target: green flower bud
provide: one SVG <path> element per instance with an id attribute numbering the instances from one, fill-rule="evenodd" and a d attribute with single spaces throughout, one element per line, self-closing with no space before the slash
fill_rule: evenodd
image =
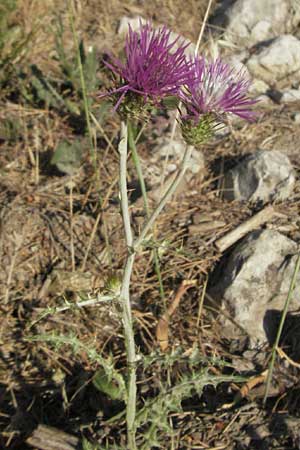
<path id="1" fill-rule="evenodd" d="M 208 141 L 212 136 L 216 125 L 215 117 L 211 114 L 204 114 L 196 125 L 195 121 L 193 119 L 183 120 L 181 121 L 181 125 L 182 135 L 184 139 L 188 145 L 199 146 L 204 143 Z"/>
<path id="2" fill-rule="evenodd" d="M 128 93 L 125 97 L 123 102 L 119 105 L 118 111 L 122 119 L 126 121 L 127 119 L 136 120 L 134 119 L 141 120 L 148 120 L 150 115 L 151 110 L 151 106 L 149 101 L 145 102 L 144 98 L 140 95 L 133 93 Z"/>
<path id="3" fill-rule="evenodd" d="M 111 294 L 119 295 L 120 293 L 121 285 L 121 281 L 117 274 L 116 276 L 115 274 L 110 276 L 109 277 L 105 283 L 104 289 Z"/>

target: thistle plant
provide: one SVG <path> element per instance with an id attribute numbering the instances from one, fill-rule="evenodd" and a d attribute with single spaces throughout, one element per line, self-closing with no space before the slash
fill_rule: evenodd
<path id="1" fill-rule="evenodd" d="M 228 112 L 250 120 L 254 117 L 251 107 L 255 101 L 247 97 L 247 91 L 250 83 L 242 73 L 237 73 L 220 60 L 210 63 L 203 58 L 187 59 L 184 52 L 187 46 L 182 44 L 179 38 L 171 41 L 171 32 L 165 27 L 156 30 L 149 22 L 144 26 L 141 22 L 139 31 L 133 31 L 130 26 L 125 46 L 125 63 L 113 57 L 106 64 L 117 78 L 116 88 L 100 96 L 112 96 L 115 100 L 115 108 L 120 114 L 122 119 L 119 152 L 120 157 L 119 180 L 121 207 L 127 251 L 127 256 L 124 268 L 120 294 L 127 359 L 127 380 L 126 413 L 128 448 L 132 450 L 136 449 L 136 388 L 136 364 L 138 359 L 135 346 L 133 321 L 130 298 L 130 283 L 135 257 L 157 218 L 179 185 L 187 169 L 194 147 L 205 142 L 211 137 L 216 126 L 224 121 Z M 148 214 L 139 236 L 134 237 L 132 232 L 127 189 L 128 125 L 132 119 L 142 120 L 151 113 L 154 105 L 162 105 L 162 100 L 169 95 L 175 96 L 182 101 L 183 107 L 180 116 L 182 133 L 187 145 L 185 150 L 180 168 L 175 178 L 164 194 L 153 212 Z"/>

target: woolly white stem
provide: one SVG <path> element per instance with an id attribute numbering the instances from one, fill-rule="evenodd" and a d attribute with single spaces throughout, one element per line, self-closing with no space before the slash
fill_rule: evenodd
<path id="1" fill-rule="evenodd" d="M 133 322 L 130 298 L 130 280 L 136 253 L 155 221 L 166 204 L 176 190 L 186 171 L 193 150 L 193 146 L 187 146 L 182 163 L 182 167 L 178 174 L 147 221 L 139 237 L 134 241 L 131 227 L 127 188 L 127 156 L 128 148 L 127 127 L 122 121 L 121 128 L 121 136 L 118 149 L 120 157 L 119 181 L 121 201 L 121 210 L 123 221 L 126 245 L 127 245 L 127 256 L 123 274 L 120 296 L 120 300 L 122 308 L 122 316 L 124 331 L 126 348 L 128 372 L 126 417 L 127 427 L 128 448 L 131 450 L 136 450 L 136 441 L 135 437 L 136 431 L 135 423 L 136 411 L 136 354 L 134 337 Z"/>

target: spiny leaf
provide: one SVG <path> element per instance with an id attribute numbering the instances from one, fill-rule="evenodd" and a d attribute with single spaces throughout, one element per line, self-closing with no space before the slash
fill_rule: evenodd
<path id="1" fill-rule="evenodd" d="M 82 443 L 82 450 L 100 450 L 100 447 L 97 445 L 93 444 L 90 442 L 85 438 L 83 438 Z"/>
<path id="2" fill-rule="evenodd" d="M 85 352 L 90 361 L 98 363 L 102 367 L 103 371 L 102 374 L 106 374 L 103 380 L 112 380 L 118 390 L 118 398 L 126 401 L 126 385 L 123 376 L 114 368 L 113 359 L 111 358 L 104 358 L 99 354 L 95 348 L 86 345 L 80 342 L 76 335 L 71 333 L 68 335 L 59 335 L 54 333 L 52 334 L 43 334 L 36 336 L 27 337 L 27 341 L 36 341 L 47 342 L 55 347 L 58 352 L 63 345 L 67 345 L 71 347 L 74 353 Z M 116 391 L 114 391 L 112 395 L 116 395 Z M 102 380 L 103 387 L 105 384 Z"/>
<path id="3" fill-rule="evenodd" d="M 107 395 L 113 400 L 124 400 L 124 386 L 119 386 L 118 382 L 111 377 L 106 373 L 104 369 L 99 369 L 96 373 L 93 379 L 93 383 L 96 388 L 101 392 L 105 393 Z"/>

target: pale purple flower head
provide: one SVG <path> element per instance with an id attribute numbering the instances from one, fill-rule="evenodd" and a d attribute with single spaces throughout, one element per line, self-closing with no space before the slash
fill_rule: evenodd
<path id="1" fill-rule="evenodd" d="M 121 81 L 122 85 L 111 92 L 109 94 L 120 93 L 120 97 L 115 107 L 116 109 L 128 92 L 139 95 L 143 97 L 144 101 L 150 100 L 157 102 L 166 96 L 178 94 L 180 87 L 188 82 L 192 75 L 192 63 L 186 60 L 185 50 L 189 44 L 185 45 L 179 42 L 179 38 L 171 41 L 171 32 L 165 26 L 155 30 L 150 23 L 144 24 L 140 23 L 140 28 L 138 32 L 132 30 L 130 26 L 126 41 L 125 49 L 126 59 L 124 63 L 115 58 L 111 58 L 111 63 L 105 63 L 114 73 L 121 77 Z"/>
<path id="2" fill-rule="evenodd" d="M 253 120 L 256 114 L 251 110 L 251 106 L 257 101 L 248 97 L 248 90 L 251 82 L 243 71 L 237 71 L 225 63 L 218 59 L 213 62 L 209 62 L 203 58 L 195 58 L 193 71 L 195 76 L 191 78 L 186 87 L 181 92 L 180 97 L 186 109 L 186 115 L 181 119 L 191 119 L 197 123 L 201 120 L 201 116 L 210 114 L 214 115 L 216 119 L 222 122 L 226 114 L 233 114 L 238 116 L 247 120 Z"/>

